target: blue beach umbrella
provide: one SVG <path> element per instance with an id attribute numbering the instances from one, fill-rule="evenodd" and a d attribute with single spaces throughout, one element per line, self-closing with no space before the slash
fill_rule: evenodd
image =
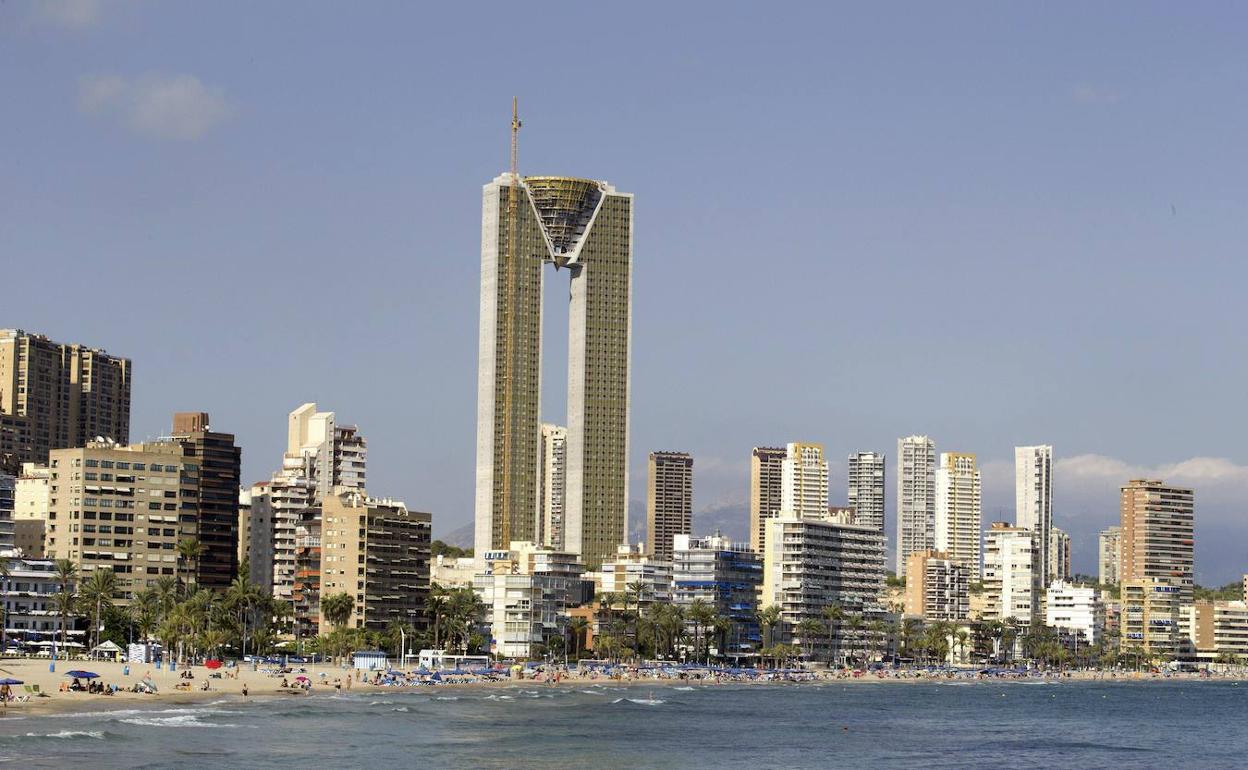
<path id="1" fill-rule="evenodd" d="M 0 685 L 20 685 L 25 683 L 21 680 L 11 678 L 4 678 L 0 680 Z"/>
<path id="2" fill-rule="evenodd" d="M 66 677 L 89 679 L 99 678 L 99 675 L 93 672 L 78 670 L 72 670 L 66 673 Z"/>

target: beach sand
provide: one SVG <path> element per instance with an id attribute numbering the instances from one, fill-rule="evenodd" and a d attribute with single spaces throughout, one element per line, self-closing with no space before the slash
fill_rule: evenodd
<path id="1" fill-rule="evenodd" d="M 249 663 L 235 669 L 221 668 L 222 679 L 208 678 L 213 672 L 202 666 L 192 666 L 193 680 L 179 679 L 183 669 L 173 672 L 143 664 L 129 664 L 129 676 L 122 673 L 127 664 L 84 660 L 56 661 L 56 672 L 50 672 L 48 658 L 0 658 L 0 675 L 20 680 L 26 685 L 38 685 L 49 697 L 32 696 L 28 702 L 10 702 L 0 716 L 28 716 L 61 712 L 106 710 L 114 708 L 130 708 L 142 704 L 187 704 L 223 698 L 242 698 L 245 685 L 250 696 L 312 697 L 338 692 L 334 685 L 336 679 L 343 692 L 366 692 L 372 694 L 409 691 L 427 686 L 404 687 L 376 686 L 357 679 L 346 685 L 351 673 L 342 667 L 328 664 L 293 666 L 294 672 L 284 676 L 293 685 L 297 676 L 307 676 L 313 683 L 312 691 L 281 687 L 282 676 L 273 677 L 268 672 L 277 667 L 268 664 L 255 671 Z M 697 684 L 712 685 L 719 683 L 712 679 L 691 680 L 629 676 L 617 679 L 601 676 L 565 676 L 561 682 L 555 683 L 525 678 L 523 684 L 547 686 L 581 686 L 596 684 L 662 686 Z M 159 690 L 157 694 L 122 692 L 110 696 L 80 692 L 61 692 L 60 687 L 73 681 L 65 673 L 71 670 L 87 670 L 101 675 L 96 681 L 129 689 L 147 675 Z M 920 676 L 886 677 L 866 674 L 856 677 L 848 676 L 820 678 L 817 682 L 898 684 L 940 681 L 941 677 Z M 1060 681 L 1142 681 L 1162 678 L 1148 673 L 1118 672 L 1113 675 L 1086 671 L 1076 671 L 1061 677 Z M 521 680 L 503 680 L 439 685 L 439 690 L 470 689 L 512 686 Z M 794 686 L 793 682 L 726 680 L 722 684 L 771 686 Z M 191 681 L 192 690 L 177 690 L 177 684 Z M 18 696 L 27 695 L 21 684 L 12 688 Z M 1198 679 L 1196 675 L 1183 675 L 1183 679 Z M 200 689 L 206 680 L 210 689 Z M 1240 677 L 1218 677 L 1223 681 Z"/>

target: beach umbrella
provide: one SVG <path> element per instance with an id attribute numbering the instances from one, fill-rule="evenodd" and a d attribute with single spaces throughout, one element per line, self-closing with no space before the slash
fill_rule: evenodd
<path id="1" fill-rule="evenodd" d="M 299 676 L 295 677 L 295 681 L 309 681 L 307 676 L 303 676 Z"/>
<path id="2" fill-rule="evenodd" d="M 66 673 L 66 677 L 90 679 L 99 678 L 99 675 L 93 672 L 78 670 L 72 670 Z"/>
<path id="3" fill-rule="evenodd" d="M 0 685 L 17 685 L 24 684 L 23 680 L 19 680 L 11 678 L 4 678 L 0 680 Z"/>
<path id="4" fill-rule="evenodd" d="M 206 668 L 212 670 L 217 669 L 222 667 L 222 661 L 218 659 L 207 659 L 204 664 Z"/>

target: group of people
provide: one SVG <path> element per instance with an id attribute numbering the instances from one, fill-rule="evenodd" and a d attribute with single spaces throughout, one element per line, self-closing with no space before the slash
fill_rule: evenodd
<path id="1" fill-rule="evenodd" d="M 78 678 L 74 678 L 72 683 L 68 684 L 62 682 L 60 692 L 84 692 L 88 694 L 114 695 L 118 688 L 114 685 L 93 680 L 88 680 L 85 685 Z"/>

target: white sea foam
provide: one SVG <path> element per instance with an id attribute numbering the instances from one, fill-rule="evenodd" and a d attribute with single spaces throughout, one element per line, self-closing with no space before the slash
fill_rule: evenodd
<path id="1" fill-rule="evenodd" d="M 674 690 L 681 691 L 692 691 L 696 688 L 689 686 L 678 686 L 673 688 Z"/>
<path id="2" fill-rule="evenodd" d="M 82 737 L 96 739 L 104 739 L 104 733 L 100 731 L 75 731 L 67 730 L 54 733 L 44 734 L 31 732 L 25 733 L 26 737 L 66 738 L 77 738 Z"/>
<path id="3" fill-rule="evenodd" d="M 197 714 L 180 714 L 175 716 L 163 717 L 136 717 L 119 720 L 123 723 L 142 726 L 161 727 L 192 727 L 215 728 L 236 728 L 242 725 L 221 723 L 217 724 L 200 721 Z"/>

